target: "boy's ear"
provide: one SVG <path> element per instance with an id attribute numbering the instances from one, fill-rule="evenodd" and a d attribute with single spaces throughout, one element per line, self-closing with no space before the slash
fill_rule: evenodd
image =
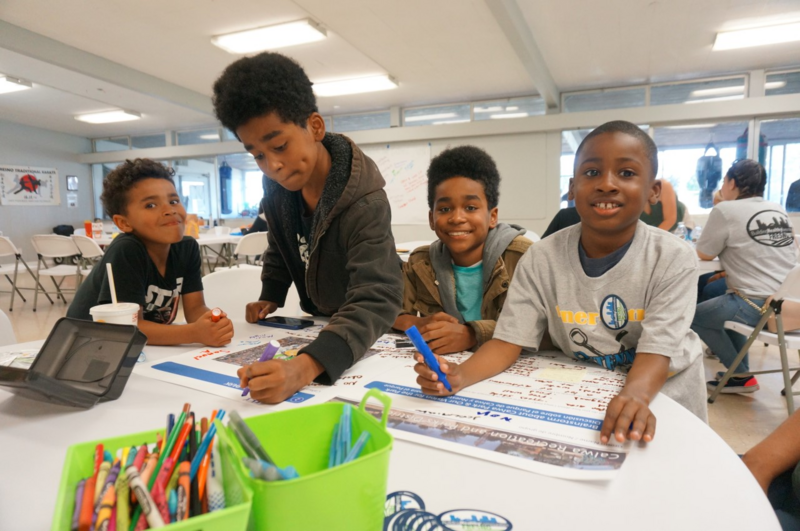
<path id="1" fill-rule="evenodd" d="M 307 128 L 311 133 L 315 141 L 319 142 L 324 138 L 326 130 L 325 125 L 324 118 L 317 112 L 313 112 L 307 121 Z"/>
<path id="2" fill-rule="evenodd" d="M 653 182 L 650 192 L 649 198 L 648 200 L 651 205 L 657 204 L 660 200 L 662 185 L 661 180 L 655 179 Z"/>
<path id="3" fill-rule="evenodd" d="M 115 225 L 124 233 L 129 233 L 133 231 L 133 227 L 129 223 L 126 217 L 119 214 L 115 214 L 112 218 Z"/>
<path id="4" fill-rule="evenodd" d="M 498 207 L 494 207 L 494 208 L 490 210 L 490 220 L 489 227 L 490 229 L 494 229 L 496 227 L 498 219 Z"/>
<path id="5" fill-rule="evenodd" d="M 567 197 L 569 201 L 573 201 L 575 200 L 574 189 L 574 178 L 570 178 L 569 180 L 568 191 L 568 195 Z"/>
<path id="6" fill-rule="evenodd" d="M 429 216 L 428 214 L 429 222 L 429 226 L 431 230 L 435 231 L 433 216 L 433 211 L 431 210 L 429 210 Z"/>

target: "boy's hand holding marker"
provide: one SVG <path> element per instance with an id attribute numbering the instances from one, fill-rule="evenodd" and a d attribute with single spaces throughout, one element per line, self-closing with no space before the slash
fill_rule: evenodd
<path id="1" fill-rule="evenodd" d="M 193 327 L 196 341 L 208 346 L 217 347 L 227 345 L 232 339 L 234 332 L 233 325 L 225 312 L 216 308 L 206 312 L 197 320 L 189 325 Z"/>
<path id="2" fill-rule="evenodd" d="M 425 394 L 440 396 L 449 396 L 458 392 L 468 386 L 464 380 L 463 374 L 458 364 L 448 362 L 445 358 L 434 354 L 440 369 L 445 375 L 452 390 L 448 390 L 439 378 L 438 374 L 427 365 L 422 355 L 418 353 L 413 356 L 417 363 L 414 368 L 415 372 L 419 375 L 416 380 Z"/>
<path id="3" fill-rule="evenodd" d="M 263 354 L 267 356 L 264 361 L 259 361 L 241 368 L 236 372 L 240 379 L 240 387 L 249 389 L 251 398 L 264 403 L 273 404 L 282 402 L 290 397 L 299 389 L 311 383 L 324 369 L 321 364 L 309 355 L 301 354 L 289 360 L 277 360 L 271 359 L 278 350 L 267 347 Z M 242 397 L 247 395 L 244 391 Z"/>

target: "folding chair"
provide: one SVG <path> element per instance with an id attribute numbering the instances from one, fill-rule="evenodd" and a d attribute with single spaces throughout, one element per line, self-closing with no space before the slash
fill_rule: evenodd
<path id="1" fill-rule="evenodd" d="M 16 340 L 12 324 L 10 320 L 6 314 L 0 310 L 0 346 L 11 345 L 15 344 Z"/>
<path id="2" fill-rule="evenodd" d="M 80 271 L 82 276 L 87 276 L 91 272 L 92 268 L 102 257 L 104 252 L 100 246 L 92 239 L 85 236 L 73 234 L 71 238 L 80 252 Z"/>
<path id="3" fill-rule="evenodd" d="M 203 292 L 206 305 L 211 308 L 219 307 L 228 314 L 229 318 L 234 321 L 244 321 L 246 304 L 257 300 L 261 287 L 261 269 L 254 267 L 245 267 L 241 268 L 220 269 L 203 277 Z M 300 305 L 299 295 L 294 285 L 289 290 L 283 307 L 278 309 L 274 315 L 291 316 L 298 316 L 303 314 Z"/>
<path id="4" fill-rule="evenodd" d="M 267 232 L 255 232 L 243 236 L 238 242 L 233 254 L 233 258 L 237 262 L 236 267 L 239 267 L 238 259 L 242 255 L 245 259 L 245 264 L 250 264 L 249 260 L 251 256 L 256 256 L 255 262 L 257 262 L 264 253 L 268 247 Z"/>
<path id="5" fill-rule="evenodd" d="M 800 300 L 800 264 L 791 270 L 768 306 L 766 311 L 755 327 L 732 321 L 726 321 L 723 327 L 749 337 L 747 341 L 708 399 L 708 403 L 713 403 L 729 379 L 734 376 L 739 377 L 770 373 L 782 372 L 784 381 L 784 388 L 782 392 L 786 399 L 788 412 L 791 416 L 795 409 L 794 396 L 800 393 L 792 391 L 792 386 L 800 377 L 800 367 L 790 368 L 787 355 L 787 348 L 796 350 L 800 356 L 800 332 L 793 332 L 785 333 L 783 328 L 782 307 L 785 300 Z M 747 353 L 751 346 L 756 341 L 779 347 L 781 360 L 781 368 L 761 371 L 755 371 L 734 374 L 734 370 L 739 364 Z M 777 333 L 771 333 L 765 328 L 771 315 L 775 315 Z M 790 375 L 790 371 L 795 371 L 794 376 Z"/>
<path id="6" fill-rule="evenodd" d="M 82 279 L 79 259 L 76 265 L 67 265 L 74 255 L 80 257 L 80 251 L 74 242 L 70 237 L 51 234 L 33 235 L 32 242 L 38 256 L 36 279 L 37 284 L 35 294 L 33 312 L 37 310 L 39 286 L 46 295 L 46 290 L 41 286 L 40 279 L 42 275 L 50 277 L 56 289 L 57 297 L 67 303 L 62 291 L 61 285 L 66 277 L 76 275 L 76 291 Z M 56 258 L 64 259 L 66 263 L 49 267 L 46 260 Z M 56 283 L 55 277 L 61 277 L 60 281 Z"/>
<path id="7" fill-rule="evenodd" d="M 18 268 L 21 262 L 32 278 L 36 278 L 26 262 L 22 257 L 21 253 L 8 237 L 0 236 L 0 257 L 15 256 L 15 263 L 0 264 L 0 272 L 8 281 L 12 285 L 11 300 L 9 307 L 9 312 L 13 311 L 14 296 L 18 293 L 23 302 L 27 302 L 19 289 L 33 289 L 31 288 L 20 288 L 17 286 Z M 13 279 L 7 276 L 13 272 Z"/>

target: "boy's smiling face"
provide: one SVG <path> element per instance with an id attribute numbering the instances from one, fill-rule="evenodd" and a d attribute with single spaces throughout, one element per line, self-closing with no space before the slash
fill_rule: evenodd
<path id="1" fill-rule="evenodd" d="M 482 260 L 483 249 L 489 230 L 497 225 L 498 208 L 489 208 L 483 185 L 479 182 L 466 177 L 456 176 L 443 181 L 436 187 L 433 208 L 429 213 L 429 220 L 431 228 L 448 249 L 455 264 L 461 266 L 470 266 Z"/>
<path id="2" fill-rule="evenodd" d="M 585 231 L 606 237 L 616 235 L 620 237 L 620 246 L 632 239 L 639 218 L 647 202 L 656 204 L 660 196 L 660 182 L 655 180 L 647 152 L 639 139 L 621 132 L 599 134 L 586 142 L 580 152 L 576 165 L 574 177 L 570 182 L 569 198 L 573 199 Z"/>
<path id="3" fill-rule="evenodd" d="M 253 118 L 236 129 L 236 133 L 247 151 L 253 155 L 259 168 L 269 178 L 289 191 L 299 191 L 308 183 L 316 167 L 320 149 L 325 149 L 320 142 L 325 136 L 325 126 L 323 118 L 318 113 L 314 113 L 309 117 L 305 128 L 291 122 L 284 122 L 275 112 L 262 116 Z"/>
<path id="4" fill-rule="evenodd" d="M 166 244 L 178 243 L 183 237 L 186 212 L 173 183 L 166 179 L 156 178 L 146 178 L 137 182 L 127 192 L 127 206 L 124 214 L 113 215 L 113 222 L 124 232 L 134 234 L 145 243 Z"/>

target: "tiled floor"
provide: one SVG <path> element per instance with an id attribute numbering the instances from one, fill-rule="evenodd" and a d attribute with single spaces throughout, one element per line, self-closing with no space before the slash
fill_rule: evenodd
<path id="1" fill-rule="evenodd" d="M 736 452 L 741 454 L 761 440 L 778 426 L 787 416 L 785 402 L 780 393 L 782 386 L 782 378 L 780 374 L 770 374 L 757 377 L 762 388 L 757 392 L 747 395 L 721 395 L 715 404 L 709 405 L 709 413 L 710 425 Z M 59 301 L 52 305 L 45 299 L 40 299 L 37 313 L 33 312 L 32 293 L 26 304 L 16 299 L 13 313 L 7 311 L 10 298 L 9 294 L 1 294 L 0 299 L 0 308 L 8 314 L 11 319 L 17 342 L 22 342 L 45 338 L 56 321 L 65 315 L 67 306 Z M 752 370 L 761 370 L 779 366 L 779 355 L 776 347 L 767 348 L 762 345 L 752 348 L 750 364 Z M 709 380 L 715 372 L 724 368 L 717 360 L 705 359 L 706 372 Z M 797 354 L 789 351 L 790 361 L 798 361 Z M 67 295 L 67 300 L 71 300 L 71 295 Z M 29 292 L 24 292 L 27 299 Z M 800 405 L 800 397 L 796 398 Z M 795 387 L 800 388 L 800 383 Z"/>

